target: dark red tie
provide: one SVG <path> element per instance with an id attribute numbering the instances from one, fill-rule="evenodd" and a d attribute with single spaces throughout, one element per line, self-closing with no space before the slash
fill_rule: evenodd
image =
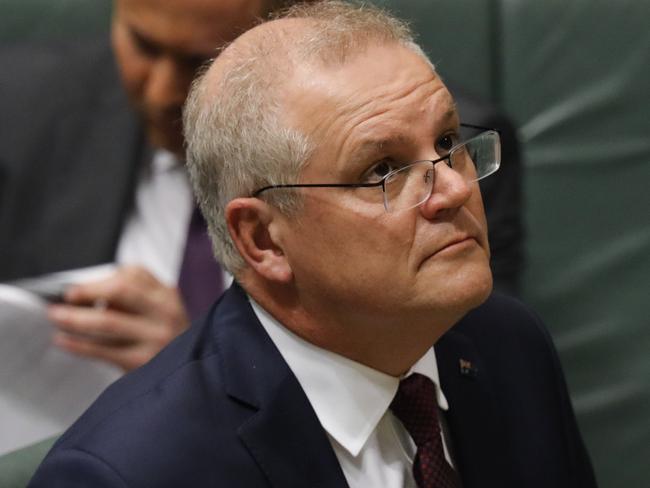
<path id="1" fill-rule="evenodd" d="M 409 433 L 417 447 L 413 470 L 415 480 L 419 488 L 459 488 L 461 485 L 457 474 L 445 459 L 440 427 L 437 414 L 438 409 L 434 383 L 424 375 L 414 373 L 401 381 L 396 395 L 390 407 L 394 414 L 402 423 Z"/>
<path id="2" fill-rule="evenodd" d="M 223 291 L 223 279 L 221 270 L 213 255 L 210 240 L 207 234 L 207 227 L 204 219 L 199 209 L 195 208 L 191 217 L 178 285 L 188 313 L 192 321 L 204 313 Z"/>

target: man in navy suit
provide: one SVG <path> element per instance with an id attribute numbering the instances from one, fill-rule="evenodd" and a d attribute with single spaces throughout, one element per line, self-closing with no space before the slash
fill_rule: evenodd
<path id="1" fill-rule="evenodd" d="M 403 23 L 379 11 L 332 1 L 294 8 L 283 18 L 257 27 L 233 42 L 194 85 L 184 115 L 190 173 L 219 258 L 237 280 L 210 312 L 148 364 L 112 385 L 57 443 L 35 475 L 30 486 L 157 487 L 187 486 L 280 487 L 595 487 L 593 473 L 573 415 L 562 373 L 549 337 L 536 317 L 515 301 L 493 294 L 486 223 L 477 181 L 497 171 L 500 157 L 498 133 L 489 129 L 468 140 L 460 140 L 460 123 L 453 99 Z"/>

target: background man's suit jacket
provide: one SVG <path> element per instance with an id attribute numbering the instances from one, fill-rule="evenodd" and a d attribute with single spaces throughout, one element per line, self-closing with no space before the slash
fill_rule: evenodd
<path id="1" fill-rule="evenodd" d="M 218 486 L 291 488 L 348 486 L 332 449 L 301 387 L 254 314 L 242 289 L 236 283 L 207 315 L 148 364 L 113 384 L 57 443 L 31 481 L 30 487 L 139 487 Z M 465 488 L 572 488 L 595 487 L 592 470 L 575 422 L 560 367 L 548 335 L 535 317 L 517 302 L 494 294 L 486 303 L 468 315 L 436 344 L 442 387 L 451 407 L 447 416 L 452 448 Z"/>
<path id="2" fill-rule="evenodd" d="M 119 80 L 112 53 L 105 39 L 82 46 L 54 43 L 0 48 L 0 61 L 6 68 L 0 74 L 0 106 L 3 112 L 0 134 L 0 282 L 113 261 L 125 219 L 134 199 L 138 167 L 152 155 L 146 147 L 141 123 L 129 105 Z M 493 253 L 492 265 L 498 287 L 515 292 L 523 258 L 523 235 L 521 219 L 520 166 L 517 142 L 512 125 L 494 109 L 470 97 L 451 84 L 463 121 L 502 129 L 504 154 L 502 167 L 496 175 L 483 181 L 482 186 L 490 228 L 490 240 Z"/>
<path id="3" fill-rule="evenodd" d="M 0 137 L 0 161 L 4 182 L 0 199 L 0 281 L 93 265 L 113 261 L 124 222 L 133 202 L 138 169 L 147 156 L 141 124 L 131 108 L 119 81 L 112 54 L 105 42 L 74 47 L 60 44 L 10 47 L 0 50 L 0 59 L 7 68 L 0 75 L 0 105 L 4 111 Z"/>

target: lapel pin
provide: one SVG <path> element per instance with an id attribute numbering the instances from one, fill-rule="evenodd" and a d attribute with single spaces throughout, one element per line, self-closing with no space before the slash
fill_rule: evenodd
<path id="1" fill-rule="evenodd" d="M 476 367 L 472 363 L 472 362 L 461 358 L 459 361 L 460 374 L 467 377 L 476 378 L 478 371 Z"/>

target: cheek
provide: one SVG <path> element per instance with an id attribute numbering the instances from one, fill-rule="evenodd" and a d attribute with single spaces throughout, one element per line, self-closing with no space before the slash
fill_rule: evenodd
<path id="1" fill-rule="evenodd" d="M 480 229 L 481 233 L 480 243 L 481 245 L 489 255 L 488 231 L 487 219 L 485 214 L 484 207 L 480 193 L 481 192 L 476 191 L 469 201 L 467 205 L 469 211 L 476 221 Z"/>
<path id="2" fill-rule="evenodd" d="M 317 206 L 306 210 L 307 217 L 301 219 L 299 224 L 298 239 L 293 247 L 294 255 L 299 255 L 301 262 L 313 272 L 324 273 L 333 280 L 347 281 L 360 284 L 365 281 L 384 280 L 388 277 L 397 278 L 396 274 L 407 267 L 406 262 L 412 245 L 414 229 L 407 225 L 410 220 L 397 218 L 373 207 L 372 209 L 341 205 L 329 205 L 321 201 Z"/>

